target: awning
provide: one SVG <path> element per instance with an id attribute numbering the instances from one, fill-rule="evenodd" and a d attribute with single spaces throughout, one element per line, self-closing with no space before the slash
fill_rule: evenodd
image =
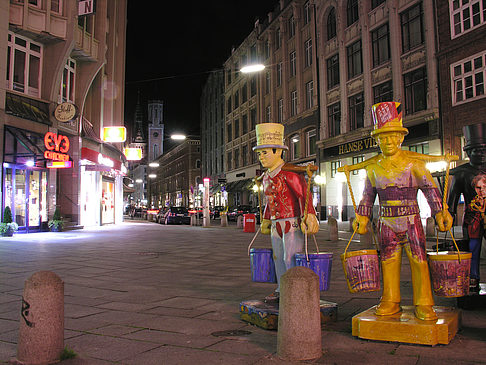
<path id="1" fill-rule="evenodd" d="M 211 186 L 209 191 L 211 192 L 209 193 L 213 193 L 213 194 L 219 191 L 220 191 L 220 189 L 221 185 L 219 184 L 215 184 Z"/>
<path id="2" fill-rule="evenodd" d="M 18 117 L 49 125 L 53 125 L 52 124 L 49 119 L 49 106 L 47 103 L 37 100 L 31 99 L 27 97 L 7 92 L 6 95 L 5 109 L 5 113 Z"/>
<path id="3" fill-rule="evenodd" d="M 226 191 L 231 192 L 236 192 L 241 191 L 247 188 L 250 183 L 252 183 L 252 179 L 244 179 L 240 180 L 232 182 L 226 184 Z"/>

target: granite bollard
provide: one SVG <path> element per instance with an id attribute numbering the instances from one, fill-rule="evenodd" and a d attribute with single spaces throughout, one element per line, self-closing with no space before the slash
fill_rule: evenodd
<path id="1" fill-rule="evenodd" d="M 436 236 L 435 223 L 435 219 L 432 217 L 428 217 L 426 220 L 426 237 L 434 237 Z"/>
<path id="2" fill-rule="evenodd" d="M 227 214 L 223 213 L 221 213 L 220 216 L 221 220 L 220 225 L 221 223 L 221 227 L 227 227 L 228 225 Z"/>
<path id="3" fill-rule="evenodd" d="M 328 224 L 329 236 L 329 240 L 334 241 L 338 240 L 338 226 L 337 221 L 334 217 L 330 216 L 329 218 L 328 216 Z"/>
<path id="4" fill-rule="evenodd" d="M 298 266 L 288 270 L 281 278 L 279 312 L 278 323 L 277 346 L 277 354 L 280 358 L 290 360 L 309 360 L 321 357 L 322 353 L 321 332 L 319 279 L 317 275 L 310 269 L 305 267 Z"/>
<path id="5" fill-rule="evenodd" d="M 19 336 L 17 352 L 17 361 L 26 365 L 37 365 L 54 363 L 60 361 L 60 356 L 64 348 L 64 283 L 56 274 L 50 271 L 40 271 L 35 273 L 29 278 L 25 282 L 22 301 Z"/>
<path id="6" fill-rule="evenodd" d="M 243 216 L 241 215 L 237 217 L 237 228 L 241 228 L 242 230 L 243 226 Z"/>

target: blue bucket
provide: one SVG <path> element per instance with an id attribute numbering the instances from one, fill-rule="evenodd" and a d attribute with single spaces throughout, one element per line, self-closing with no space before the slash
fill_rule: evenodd
<path id="1" fill-rule="evenodd" d="M 250 251 L 250 259 L 251 273 L 252 281 L 257 282 L 262 282 L 275 283 L 277 282 L 275 270 L 275 266 L 273 258 L 273 250 L 268 248 L 252 248 Z"/>
<path id="2" fill-rule="evenodd" d="M 330 279 L 331 275 L 332 259 L 333 253 L 320 253 L 308 254 L 309 262 L 307 260 L 305 254 L 299 253 L 295 255 L 296 265 L 306 267 L 311 269 L 318 275 L 319 279 L 319 286 L 321 291 L 327 291 L 329 288 Z"/>

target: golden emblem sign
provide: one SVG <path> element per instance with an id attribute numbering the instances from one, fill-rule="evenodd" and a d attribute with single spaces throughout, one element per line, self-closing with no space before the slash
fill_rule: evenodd
<path id="1" fill-rule="evenodd" d="M 54 113 L 54 117 L 60 122 L 64 122 L 62 123 L 68 122 L 72 120 L 76 117 L 77 113 L 77 107 L 72 103 L 68 102 L 64 102 L 56 106 Z"/>

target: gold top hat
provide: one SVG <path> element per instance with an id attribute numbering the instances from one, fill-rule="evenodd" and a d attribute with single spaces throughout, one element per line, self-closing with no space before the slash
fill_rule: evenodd
<path id="1" fill-rule="evenodd" d="M 288 149 L 288 147 L 284 145 L 284 125 L 277 123 L 263 123 L 256 125 L 256 129 L 257 145 L 253 149 L 254 151 L 258 149 L 267 148 L 275 148 Z"/>
<path id="2" fill-rule="evenodd" d="M 398 110 L 400 103 L 396 102 L 383 102 L 372 105 L 372 116 L 374 128 L 371 134 L 374 137 L 380 133 L 391 132 L 399 132 L 404 134 L 408 134 L 408 128 L 403 127 L 402 120 L 402 112 L 399 113 Z"/>

